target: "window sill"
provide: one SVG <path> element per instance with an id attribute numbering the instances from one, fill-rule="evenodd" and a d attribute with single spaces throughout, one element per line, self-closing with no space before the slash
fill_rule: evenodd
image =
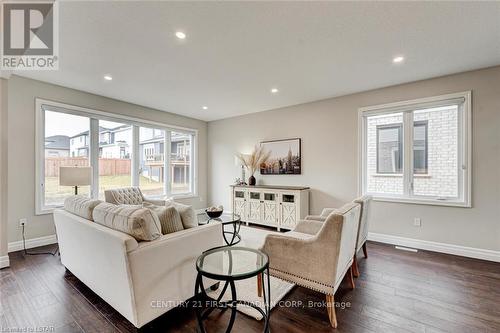
<path id="1" fill-rule="evenodd" d="M 421 205 L 442 206 L 457 207 L 466 208 L 470 208 L 473 206 L 468 202 L 457 201 L 445 200 L 430 199 L 410 198 L 386 197 L 376 196 L 372 194 L 369 194 L 373 196 L 373 201 L 386 202 L 399 203 L 414 204 Z"/>
<path id="2" fill-rule="evenodd" d="M 52 214 L 55 209 L 62 209 L 63 207 L 63 205 L 58 206 L 46 207 L 45 207 L 41 209 L 37 209 L 35 213 L 35 216 L 40 216 Z"/>
<path id="3" fill-rule="evenodd" d="M 401 178 L 404 176 L 401 174 L 390 174 L 376 173 L 369 176 L 376 177 L 386 177 L 397 178 Z M 431 178 L 432 176 L 428 174 L 414 174 L 413 177 L 416 178 Z"/>
<path id="4" fill-rule="evenodd" d="M 178 199 L 191 199 L 198 198 L 198 195 L 192 194 L 181 194 L 177 195 L 173 195 L 169 198 Z"/>

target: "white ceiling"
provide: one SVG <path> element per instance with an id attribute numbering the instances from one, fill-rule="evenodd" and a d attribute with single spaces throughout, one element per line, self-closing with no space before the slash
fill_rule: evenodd
<path id="1" fill-rule="evenodd" d="M 371 2 L 197 2 L 62 2 L 60 8 L 60 71 L 20 72 L 16 74 L 204 120 L 212 120 L 302 103 L 412 81 L 500 64 L 500 2 Z M 392 58 L 400 54 L 406 56 L 403 64 L 393 65 Z M 188 36 L 183 42 L 175 37 L 176 30 L 183 30 Z M 103 75 L 110 73 L 114 78 L 109 82 L 103 80 Z M 272 87 L 280 88 L 275 96 L 269 92 Z"/>

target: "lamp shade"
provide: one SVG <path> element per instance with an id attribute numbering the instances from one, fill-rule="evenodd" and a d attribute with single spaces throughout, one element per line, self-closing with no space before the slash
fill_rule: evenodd
<path id="1" fill-rule="evenodd" d="M 90 185 L 91 183 L 92 167 L 60 167 L 59 172 L 59 184 L 62 186 L 81 186 Z"/>

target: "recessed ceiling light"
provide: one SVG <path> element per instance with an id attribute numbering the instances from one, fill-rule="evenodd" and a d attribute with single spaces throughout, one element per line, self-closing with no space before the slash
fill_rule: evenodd
<path id="1" fill-rule="evenodd" d="M 113 79 L 111 75 L 104 75 L 104 79 L 108 81 L 111 81 Z"/>
<path id="2" fill-rule="evenodd" d="M 209 108 L 206 106 L 202 106 L 203 111 L 204 110 L 207 110 Z"/>
<path id="3" fill-rule="evenodd" d="M 393 63 L 400 63 L 404 61 L 404 57 L 402 56 L 397 56 L 393 58 Z"/>
<path id="4" fill-rule="evenodd" d="M 179 31 L 178 30 L 175 34 L 178 39 L 184 39 L 186 38 L 186 34 L 183 32 Z"/>
<path id="5" fill-rule="evenodd" d="M 271 91 L 271 93 L 275 94 L 278 93 L 279 90 L 276 88 L 272 88 Z"/>

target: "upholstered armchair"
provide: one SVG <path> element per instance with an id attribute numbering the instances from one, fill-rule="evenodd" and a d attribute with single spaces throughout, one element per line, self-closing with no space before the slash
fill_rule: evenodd
<path id="1" fill-rule="evenodd" d="M 368 256 L 366 244 L 368 233 L 368 219 L 370 204 L 372 197 L 368 195 L 365 195 L 354 200 L 354 202 L 360 204 L 361 208 L 360 220 L 356 244 L 356 249 L 353 260 L 353 274 L 355 277 L 359 277 L 359 271 L 357 261 L 357 253 L 363 248 L 364 257 L 367 258 Z M 304 218 L 307 220 L 324 221 L 328 215 L 337 210 L 336 208 L 324 208 L 320 215 L 309 215 Z"/>
<path id="2" fill-rule="evenodd" d="M 133 205 L 142 205 L 144 202 L 153 204 L 159 206 L 165 206 L 165 200 L 159 200 L 149 199 L 145 198 L 141 191 L 138 187 L 127 187 L 125 188 L 120 188 L 108 190 L 104 190 L 105 197 L 105 201 L 111 203 L 118 205 L 120 204 Z"/>
<path id="3" fill-rule="evenodd" d="M 372 196 L 366 195 L 354 200 L 354 202 L 360 204 L 361 208 L 360 220 L 358 233 L 357 240 L 357 244 L 356 249 L 353 260 L 353 273 L 355 277 L 359 277 L 359 271 L 357 261 L 357 253 L 363 248 L 364 257 L 367 258 L 368 256 L 366 244 L 368 233 L 368 226 L 370 206 Z"/>
<path id="4" fill-rule="evenodd" d="M 329 317 L 332 327 L 337 327 L 334 300 L 334 295 L 342 280 L 347 275 L 352 288 L 354 288 L 354 281 L 352 275 L 352 265 L 356 243 L 360 211 L 360 205 L 354 202 L 347 204 L 328 215 L 324 221 L 310 220 L 301 220 L 293 231 L 281 234 L 268 234 L 261 249 L 269 256 L 270 268 L 271 275 L 320 292 L 326 295 L 327 307 Z M 258 291 L 259 297 L 262 292 L 261 288 L 262 284 L 258 284 Z M 260 275 L 257 280 L 261 281 L 262 277 Z"/>

